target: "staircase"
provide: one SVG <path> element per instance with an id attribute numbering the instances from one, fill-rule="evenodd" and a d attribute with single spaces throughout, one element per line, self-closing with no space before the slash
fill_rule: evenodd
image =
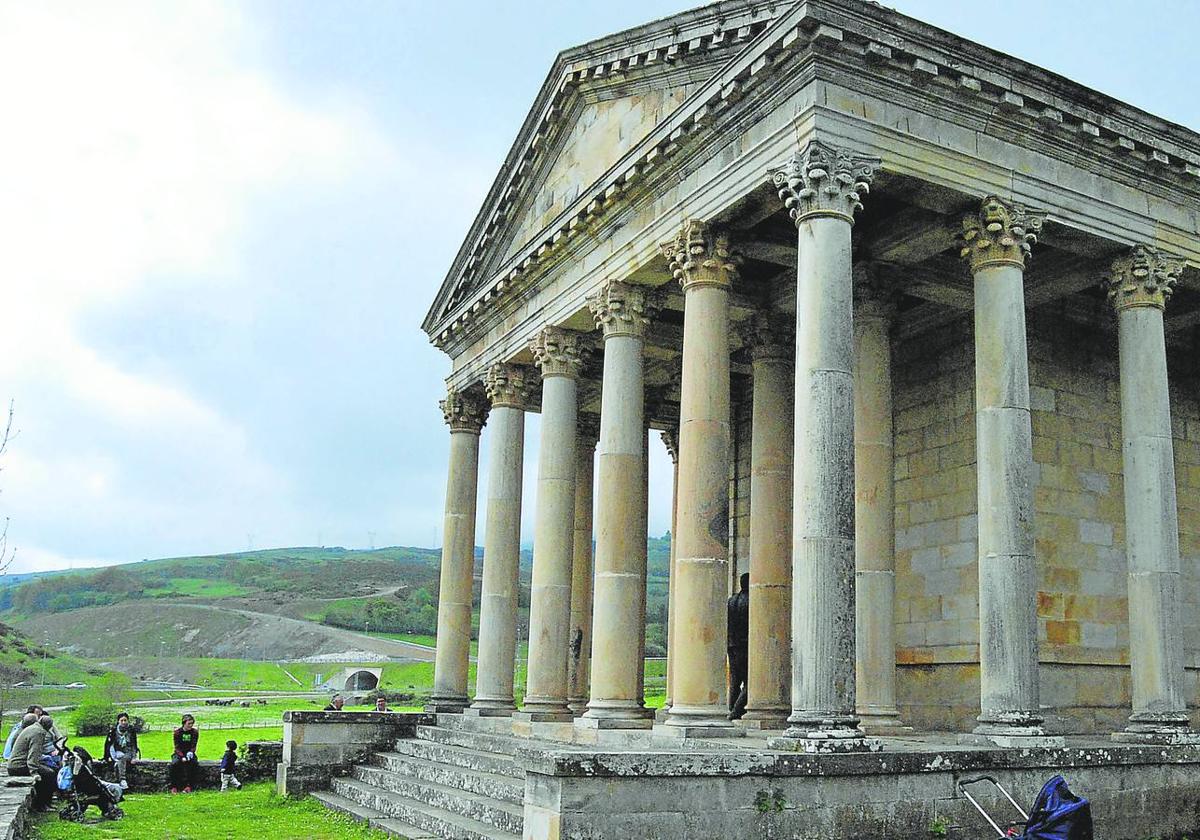
<path id="1" fill-rule="evenodd" d="M 515 751 L 536 745 L 530 740 L 460 729 L 452 717 L 443 715 L 441 726 L 418 726 L 416 739 L 397 739 L 392 750 L 372 754 L 366 763 L 354 766 L 351 775 L 334 779 L 330 791 L 310 794 L 326 806 L 405 840 L 444 838 L 451 840 L 520 840 L 523 829 L 524 772 L 514 758 Z"/>

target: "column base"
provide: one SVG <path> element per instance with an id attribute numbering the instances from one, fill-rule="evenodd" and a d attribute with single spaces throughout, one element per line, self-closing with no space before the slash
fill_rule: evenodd
<path id="1" fill-rule="evenodd" d="M 644 716 L 635 718 L 621 717 L 590 717 L 585 715 L 575 719 L 574 726 L 580 730 L 650 730 L 654 724 L 653 718 Z"/>
<path id="2" fill-rule="evenodd" d="M 1041 725 L 1009 726 L 988 723 L 977 726 L 972 733 L 958 735 L 957 744 L 971 746 L 996 746 L 1010 748 L 1060 748 L 1065 746 L 1065 739 L 1061 736 L 1047 735 Z"/>
<path id="3" fill-rule="evenodd" d="M 734 722 L 747 730 L 766 731 L 787 729 L 790 710 L 785 708 L 771 709 L 748 709 L 742 718 Z"/>
<path id="4" fill-rule="evenodd" d="M 516 711 L 515 705 L 483 705 L 473 704 L 462 713 L 466 716 L 475 717 L 511 717 Z"/>
<path id="5" fill-rule="evenodd" d="M 727 719 L 719 723 L 709 724 L 697 722 L 673 723 L 669 720 L 667 722 L 654 724 L 652 732 L 655 739 L 671 742 L 678 742 L 696 739 L 729 738 L 746 737 L 746 730 Z"/>
<path id="6" fill-rule="evenodd" d="M 585 713 L 587 709 L 588 698 L 569 698 L 567 706 L 573 715 L 577 718 Z"/>
<path id="7" fill-rule="evenodd" d="M 665 722 L 670 712 L 670 705 L 665 705 L 657 710 L 655 710 L 653 721 L 659 723 Z"/>
<path id="8" fill-rule="evenodd" d="M 1121 743 L 1155 745 L 1187 745 L 1200 744 L 1200 733 L 1190 727 L 1190 721 L 1186 711 L 1172 713 L 1136 713 L 1130 717 L 1130 724 L 1125 730 L 1113 733 L 1111 737 L 1115 741 Z"/>
<path id="9" fill-rule="evenodd" d="M 808 754 L 839 754 L 880 752 L 884 749 L 882 742 L 875 738 L 866 737 L 862 731 L 856 728 L 814 729 L 792 726 L 780 736 L 768 739 L 767 743 L 768 749 L 801 752 Z"/>
<path id="10" fill-rule="evenodd" d="M 462 714 L 469 706 L 471 701 L 467 696 L 460 697 L 431 697 L 429 701 L 424 708 L 425 713 L 438 714 Z"/>
<path id="11" fill-rule="evenodd" d="M 870 735 L 902 735 L 914 733 L 913 727 L 903 724 L 896 709 L 878 707 L 865 710 L 860 710 L 858 714 L 860 730 Z"/>
<path id="12" fill-rule="evenodd" d="M 569 709 L 565 708 L 557 710 L 550 709 L 540 710 L 519 710 L 512 713 L 511 717 L 514 722 L 531 723 L 569 723 L 576 719 L 574 715 Z"/>

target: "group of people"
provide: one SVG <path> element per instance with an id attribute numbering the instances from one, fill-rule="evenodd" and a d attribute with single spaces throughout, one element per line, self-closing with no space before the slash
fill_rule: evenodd
<path id="1" fill-rule="evenodd" d="M 66 739 L 60 735 L 51 718 L 40 705 L 28 706 L 27 712 L 13 726 L 4 745 L 3 756 L 7 761 L 8 776 L 35 776 L 33 806 L 37 812 L 50 809 L 57 783 L 57 777 L 66 748 Z M 183 714 L 180 726 L 173 732 L 173 748 L 168 773 L 171 793 L 190 793 L 196 787 L 199 767 L 197 752 L 200 734 L 192 714 Z M 112 767 L 116 775 L 116 784 L 123 790 L 128 790 L 128 770 L 140 757 L 138 734 L 127 713 L 121 712 L 105 738 L 102 762 Z M 236 775 L 237 742 L 229 739 L 220 764 L 221 791 L 242 788 Z"/>
<path id="2" fill-rule="evenodd" d="M 65 743 L 54 726 L 54 721 L 41 706 L 35 704 L 28 707 L 26 712 L 13 726 L 5 743 L 3 756 L 7 761 L 7 771 L 10 776 L 35 776 L 32 807 L 36 811 L 45 811 L 50 808 L 56 787 L 57 774 L 61 764 Z"/>
<path id="3" fill-rule="evenodd" d="M 335 694 L 331 699 L 330 703 L 324 707 L 323 711 L 342 711 L 345 703 L 343 696 L 339 694 Z M 375 701 L 375 712 L 385 712 L 389 711 L 386 698 L 382 695 L 378 695 Z"/>

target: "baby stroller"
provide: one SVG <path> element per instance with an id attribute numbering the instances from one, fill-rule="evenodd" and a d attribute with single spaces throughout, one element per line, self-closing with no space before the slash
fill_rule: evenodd
<path id="1" fill-rule="evenodd" d="M 1094 840 L 1089 801 L 1072 793 L 1062 775 L 1056 775 L 1045 783 L 1035 800 L 1032 810 L 1028 815 L 1010 794 L 991 776 L 982 776 L 958 781 L 958 789 L 984 817 L 1001 838 L 1012 838 L 1016 840 Z M 967 786 L 984 782 L 990 783 L 998 789 L 1021 815 L 1024 820 L 1007 823 L 1004 829 L 986 813 L 984 809 L 968 791 Z"/>
<path id="2" fill-rule="evenodd" d="M 65 750 L 65 739 L 63 739 L 63 766 L 58 775 L 58 785 L 61 797 L 68 803 L 59 812 L 60 819 L 81 822 L 89 806 L 96 805 L 105 819 L 118 820 L 124 816 L 124 812 L 118 805 L 123 795 L 119 785 L 101 780 L 94 771 L 92 758 L 85 748 L 77 747 L 70 751 Z"/>

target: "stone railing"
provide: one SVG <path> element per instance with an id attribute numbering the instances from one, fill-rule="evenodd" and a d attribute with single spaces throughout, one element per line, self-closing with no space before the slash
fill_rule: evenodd
<path id="1" fill-rule="evenodd" d="M 281 795 L 298 796 L 310 791 L 328 788 L 332 777 L 348 774 L 351 767 L 375 751 L 386 747 L 398 739 L 415 737 L 417 725 L 434 725 L 434 715 L 419 713 L 288 711 L 284 713 L 283 751 L 276 775 L 277 788 Z"/>

